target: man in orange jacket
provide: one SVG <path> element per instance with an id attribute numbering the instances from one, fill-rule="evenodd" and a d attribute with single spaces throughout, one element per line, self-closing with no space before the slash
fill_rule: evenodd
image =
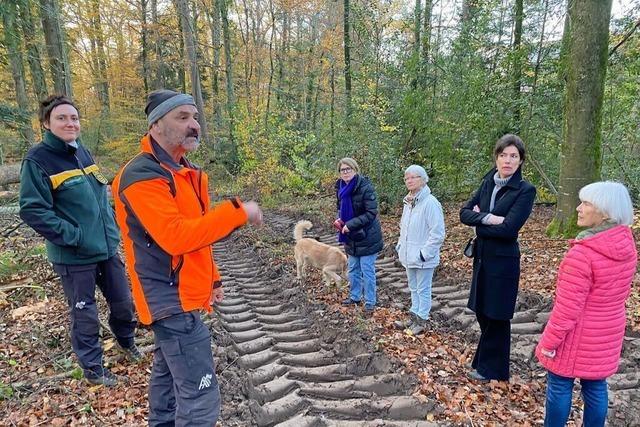
<path id="1" fill-rule="evenodd" d="M 200 311 L 210 312 L 212 303 L 222 301 L 223 295 L 219 274 L 213 259 L 211 245 L 246 223 L 258 224 L 262 223 L 262 212 L 255 202 L 242 203 L 237 197 L 209 209 L 208 176 L 183 156 L 199 147 L 199 129 L 197 109 L 192 96 L 167 90 L 158 90 L 149 94 L 145 111 L 150 129 L 141 140 L 141 152 L 122 168 L 113 183 L 117 222 L 121 229 L 127 267 L 130 275 L 135 306 L 141 322 L 152 327 L 155 341 L 154 359 L 149 388 L 149 426 L 214 426 L 220 412 L 220 396 L 211 347 L 210 333 L 200 318 Z"/>

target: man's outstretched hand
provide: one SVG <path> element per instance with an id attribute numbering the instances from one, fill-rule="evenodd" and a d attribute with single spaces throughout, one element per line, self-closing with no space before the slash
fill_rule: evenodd
<path id="1" fill-rule="evenodd" d="M 253 201 L 250 201 L 243 204 L 244 209 L 247 214 L 249 223 L 255 225 L 259 225 L 263 223 L 263 215 L 262 211 L 257 203 Z"/>

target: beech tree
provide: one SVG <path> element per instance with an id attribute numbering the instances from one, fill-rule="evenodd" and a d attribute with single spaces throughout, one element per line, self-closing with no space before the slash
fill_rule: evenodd
<path id="1" fill-rule="evenodd" d="M 601 173 L 601 130 L 604 87 L 607 66 L 609 31 L 609 23 L 611 14 L 612 0 L 583 0 L 571 2 L 568 22 L 570 26 L 565 32 L 567 49 L 566 66 L 566 82 L 563 128 L 563 140 L 561 148 L 561 164 L 556 215 L 549 229 L 554 234 L 575 235 L 577 213 L 575 209 L 578 204 L 578 191 L 585 185 L 600 179 Z"/>

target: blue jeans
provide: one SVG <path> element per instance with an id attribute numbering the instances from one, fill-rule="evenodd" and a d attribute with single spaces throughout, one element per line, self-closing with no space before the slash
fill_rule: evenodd
<path id="1" fill-rule="evenodd" d="M 376 286 L 375 261 L 377 257 L 377 252 L 376 254 L 358 257 L 349 255 L 348 260 L 348 273 L 350 284 L 350 298 L 354 301 L 361 301 L 363 294 L 364 287 L 364 299 L 367 306 L 373 307 L 376 303 Z"/>
<path id="2" fill-rule="evenodd" d="M 411 292 L 411 306 L 410 311 L 418 316 L 422 319 L 428 319 L 432 304 L 432 297 L 431 293 L 432 287 L 432 281 L 434 272 L 434 268 L 407 268 L 406 270 L 408 281 L 408 285 Z"/>
<path id="3" fill-rule="evenodd" d="M 546 427 L 565 426 L 569 416 L 571 406 L 574 378 L 569 378 L 556 375 L 549 371 L 547 382 L 546 407 L 544 426 Z M 584 408 L 583 427 L 600 427 L 604 426 L 606 420 L 608 407 L 608 392 L 606 379 L 596 380 L 592 380 L 580 379 L 584 404 Z"/>

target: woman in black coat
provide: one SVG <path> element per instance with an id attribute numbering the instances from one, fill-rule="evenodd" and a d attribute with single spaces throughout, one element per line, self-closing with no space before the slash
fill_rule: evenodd
<path id="1" fill-rule="evenodd" d="M 475 312 L 481 331 L 481 335 L 472 364 L 473 371 L 469 374 L 470 378 L 481 381 L 509 379 L 510 331 L 518 290 L 520 271 L 520 253 L 517 235 L 531 213 L 536 193 L 535 187 L 522 178 L 521 167 L 525 159 L 525 149 L 522 140 L 516 135 L 506 134 L 497 141 L 494 151 L 496 166 L 483 179 L 479 189 L 460 211 L 460 219 L 463 224 L 475 227 L 476 237 L 474 251 L 473 272 L 468 307 Z"/>
<path id="2" fill-rule="evenodd" d="M 378 253 L 383 247 L 383 241 L 381 227 L 378 216 L 377 198 L 374 188 L 368 178 L 360 175 L 357 162 L 350 158 L 343 158 L 338 163 L 338 171 L 340 176 L 335 185 L 337 201 L 338 218 L 334 223 L 339 230 L 338 239 L 344 245 L 348 258 L 348 270 L 350 286 L 350 295 L 341 303 L 346 306 L 357 304 L 364 298 L 366 312 L 371 312 L 375 309 L 376 301 L 376 287 L 375 262 Z"/>

